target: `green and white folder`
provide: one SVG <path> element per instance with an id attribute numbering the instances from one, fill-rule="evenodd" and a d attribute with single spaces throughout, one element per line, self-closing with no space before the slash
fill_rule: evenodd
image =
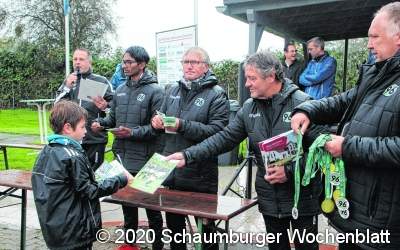
<path id="1" fill-rule="evenodd" d="M 155 153 L 137 174 L 134 179 L 130 186 L 141 191 L 153 194 L 161 185 L 173 170 L 176 167 L 177 161 L 169 161 L 165 160 L 165 157 L 159 154 Z"/>

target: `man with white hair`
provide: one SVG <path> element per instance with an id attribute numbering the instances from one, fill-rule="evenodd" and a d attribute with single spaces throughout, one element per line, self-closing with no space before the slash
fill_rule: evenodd
<path id="1" fill-rule="evenodd" d="M 376 58 L 375 64 L 362 65 L 360 77 L 356 86 L 352 89 L 339 95 L 318 101 L 312 101 L 302 104 L 295 108 L 292 120 L 292 128 L 296 131 L 301 127 L 302 132 L 305 132 L 310 123 L 317 124 L 339 123 L 337 135 L 332 135 L 332 140 L 325 144 L 325 149 L 330 152 L 332 156 L 343 158 L 347 180 L 346 197 L 349 202 L 349 210 L 350 214 L 348 220 L 342 219 L 337 211 L 328 215 L 332 225 L 340 232 L 356 234 L 357 231 L 369 240 L 339 244 L 339 250 L 358 249 L 400 249 L 400 129 L 400 2 L 393 2 L 382 7 L 375 15 L 368 32 L 369 39 L 368 47 Z M 377 240 L 371 240 L 373 234 L 377 234 L 388 233 Z"/>

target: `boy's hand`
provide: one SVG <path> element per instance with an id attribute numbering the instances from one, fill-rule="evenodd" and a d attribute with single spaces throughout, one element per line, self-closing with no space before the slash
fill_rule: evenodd
<path id="1" fill-rule="evenodd" d="M 128 180 L 128 184 L 126 185 L 129 185 L 133 182 L 134 178 L 132 175 L 133 174 L 131 174 L 127 171 L 125 171 L 125 176 L 126 176 Z"/>

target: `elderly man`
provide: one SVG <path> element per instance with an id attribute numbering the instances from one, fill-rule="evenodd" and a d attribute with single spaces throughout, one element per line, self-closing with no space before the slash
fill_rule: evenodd
<path id="1" fill-rule="evenodd" d="M 173 153 L 200 142 L 224 128 L 228 124 L 229 108 L 229 103 L 226 95 L 223 89 L 217 85 L 218 82 L 215 76 L 209 68 L 210 60 L 208 54 L 204 49 L 198 47 L 194 47 L 187 50 L 182 57 L 183 77 L 176 85 L 172 85 L 167 92 L 162 106 L 160 111 L 171 117 L 175 117 L 175 126 L 165 127 L 161 115 L 155 116 L 152 121 L 152 126 L 161 131 L 166 131 L 165 138 L 165 147 L 163 153 L 164 155 Z M 175 169 L 171 176 L 164 184 L 172 189 L 216 194 L 218 189 L 218 165 L 217 156 L 206 157 L 201 163 L 192 162 L 184 168 Z M 170 213 L 166 213 L 167 226 L 172 232 L 172 234 L 182 233 L 185 228 L 185 217 L 181 215 Z M 185 243 L 181 243 L 171 242 L 171 249 L 186 249 Z M 208 234 L 214 230 L 211 222 L 204 226 L 204 232 Z M 204 249 L 218 249 L 218 244 L 205 244 Z"/>
<path id="2" fill-rule="evenodd" d="M 317 233 L 317 216 L 319 212 L 318 198 L 320 191 L 318 178 L 314 179 L 310 186 L 303 188 L 300 194 L 298 205 L 298 219 L 292 219 L 294 188 L 293 180 L 294 176 L 294 164 L 290 162 L 282 166 L 266 167 L 263 162 L 258 143 L 264 140 L 290 130 L 290 119 L 285 118 L 292 112 L 293 107 L 311 98 L 297 88 L 298 87 L 283 77 L 282 65 L 275 56 L 267 52 L 259 52 L 247 58 L 244 65 L 246 80 L 245 86 L 250 90 L 251 98 L 246 101 L 238 112 L 234 120 L 223 130 L 199 144 L 169 156 L 168 159 L 179 160 L 178 166 L 184 169 L 194 162 L 201 162 L 208 158 L 230 150 L 247 137 L 249 137 L 250 145 L 255 154 L 258 169 L 255 185 L 258 197 L 259 209 L 264 218 L 267 232 L 281 235 L 279 240 L 267 245 L 272 250 L 291 250 L 287 231 L 291 227 L 309 233 Z M 295 241 L 296 249 L 311 250 L 319 248 L 317 242 L 311 243 Z M 310 135 L 306 135 L 306 141 L 310 142 Z M 317 136 L 314 134 L 311 139 Z"/>
<path id="3" fill-rule="evenodd" d="M 289 79 L 295 84 L 301 88 L 305 88 L 301 85 L 299 85 L 299 78 L 304 68 L 304 62 L 300 59 L 297 58 L 297 51 L 295 43 L 291 42 L 288 43 L 284 45 L 284 58 L 282 62 L 282 64 L 284 72 L 284 76 Z"/>
<path id="4" fill-rule="evenodd" d="M 361 67 L 361 73 L 356 87 L 339 95 L 318 101 L 312 101 L 296 107 L 292 119 L 292 127 L 295 131 L 300 127 L 305 132 L 310 123 L 316 124 L 339 123 L 337 135 L 332 135 L 332 140 L 325 144 L 325 149 L 330 152 L 333 156 L 343 158 L 347 179 L 346 198 L 350 201 L 349 209 L 350 215 L 347 220 L 342 219 L 337 211 L 328 215 L 332 225 L 340 232 L 353 233 L 358 232 L 367 236 L 367 230 L 372 234 L 389 232 L 390 236 L 380 238 L 379 242 L 373 241 L 357 242 L 353 244 L 339 244 L 339 250 L 356 249 L 400 249 L 400 144 L 400 25 L 400 2 L 395 2 L 384 6 L 377 12 L 371 24 L 368 32 L 369 38 L 368 47 L 376 58 L 375 64 L 366 64 Z"/>
<path id="5" fill-rule="evenodd" d="M 57 92 L 56 102 L 62 99 L 69 100 L 77 102 L 88 111 L 88 119 L 86 126 L 87 133 L 83 139 L 82 146 L 85 151 L 94 170 L 95 170 L 103 163 L 105 149 L 108 139 L 106 130 L 100 133 L 95 133 L 91 130 L 90 125 L 92 121 L 100 117 L 105 117 L 105 110 L 108 106 L 108 102 L 112 101 L 112 87 L 105 77 L 92 73 L 92 58 L 90 53 L 87 49 L 79 48 L 73 52 L 73 64 L 74 72 L 68 76 L 60 87 Z M 88 79 L 108 85 L 107 90 L 104 97 L 97 97 L 93 98 L 93 102 L 82 100 L 78 100 L 78 96 L 80 85 L 80 79 Z"/>
<path id="6" fill-rule="evenodd" d="M 299 82 L 304 88 L 306 93 L 315 99 L 319 99 L 331 96 L 335 85 L 336 64 L 336 60 L 327 53 L 324 49 L 324 40 L 319 37 L 314 37 L 307 42 L 307 48 L 310 55 L 312 59 L 307 65 L 306 69 L 304 71 L 300 76 Z"/>

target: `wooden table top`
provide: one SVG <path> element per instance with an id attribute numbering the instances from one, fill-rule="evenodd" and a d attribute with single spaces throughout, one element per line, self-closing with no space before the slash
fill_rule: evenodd
<path id="1" fill-rule="evenodd" d="M 12 143 L 8 143 L 0 142 L 0 148 L 5 147 L 5 148 L 9 147 L 14 148 L 34 149 L 39 150 L 43 149 L 45 145 L 43 144 L 28 144 Z"/>
<path id="2" fill-rule="evenodd" d="M 31 177 L 31 171 L 18 170 L 12 169 L 14 170 L 8 170 L 0 171 L 0 186 L 12 187 L 17 188 L 29 190 L 32 190 Z"/>
<path id="3" fill-rule="evenodd" d="M 257 200 L 249 199 L 243 199 L 238 197 L 220 196 L 210 194 L 191 192 L 185 192 L 160 188 L 153 194 L 145 193 L 129 187 L 127 187 L 108 197 L 107 197 L 102 201 L 130 206 L 146 208 L 186 215 L 191 215 L 209 219 L 228 220 L 253 206 L 257 204 Z"/>

